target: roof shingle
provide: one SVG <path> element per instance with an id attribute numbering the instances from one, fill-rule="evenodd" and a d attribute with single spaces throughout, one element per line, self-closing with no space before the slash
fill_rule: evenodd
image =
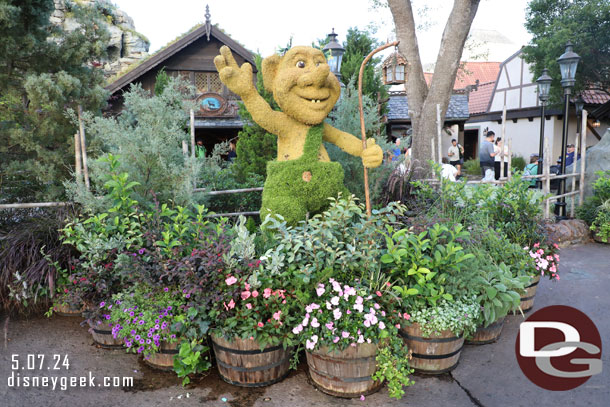
<path id="1" fill-rule="evenodd" d="M 447 109 L 446 120 L 467 120 L 469 117 L 468 100 L 468 96 L 464 94 L 456 94 L 452 95 Z M 397 94 L 395 95 L 390 95 L 388 103 L 388 120 L 410 120 L 407 96 L 404 94 Z"/>

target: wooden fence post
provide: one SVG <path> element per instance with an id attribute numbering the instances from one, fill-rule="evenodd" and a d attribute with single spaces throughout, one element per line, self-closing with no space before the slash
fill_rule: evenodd
<path id="1" fill-rule="evenodd" d="M 437 112 L 437 131 L 438 153 L 438 162 L 440 166 L 442 163 L 442 128 L 443 124 L 441 121 L 441 113 L 440 104 L 436 104 Z"/>
<path id="2" fill-rule="evenodd" d="M 190 134 L 191 138 L 190 143 L 191 141 L 191 154 L 192 158 L 195 158 L 195 125 L 194 112 L 191 108 L 190 113 Z"/>
<path id="3" fill-rule="evenodd" d="M 545 185 L 544 192 L 546 197 L 545 208 L 545 218 L 550 218 L 550 201 L 548 197 L 550 194 L 550 163 L 551 159 L 549 154 L 549 148 L 548 137 L 545 137 L 544 140 L 543 165 L 544 165 Z"/>
<path id="4" fill-rule="evenodd" d="M 78 119 L 79 123 L 80 143 L 82 155 L 81 159 L 82 159 L 83 172 L 84 176 L 85 184 L 88 191 L 90 188 L 90 183 L 89 178 L 87 161 L 86 142 L 84 124 L 82 117 L 83 111 L 82 106 L 78 104 Z"/>
<path id="5" fill-rule="evenodd" d="M 575 175 L 576 173 L 577 161 L 579 146 L 579 140 L 582 135 L 577 133 L 575 139 L 575 146 L 574 157 L 572 165 L 573 166 L 572 170 L 572 174 Z M 575 209 L 575 205 L 576 195 L 571 196 L 570 207 L 570 218 L 574 218 Z M 574 192 L 576 189 L 576 176 L 573 176 L 571 181 L 571 192 Z M 580 187 L 582 188 L 582 183 Z M 581 131 L 580 133 L 582 133 L 582 129 Z M 584 108 L 583 111 L 584 114 Z M 585 130 L 586 132 L 586 127 Z"/>
<path id="6" fill-rule="evenodd" d="M 75 170 L 76 182 L 78 183 L 82 182 L 81 156 L 80 135 L 77 131 L 74 136 L 75 161 Z"/>
<path id="7" fill-rule="evenodd" d="M 587 134 L 587 120 L 588 114 L 587 110 L 583 109 L 582 113 L 581 148 L 581 164 L 580 175 L 579 206 L 582 206 L 584 202 L 585 172 L 586 170 L 586 152 L 587 142 L 586 138 Z M 578 150 L 574 151 L 577 158 L 578 153 Z"/>

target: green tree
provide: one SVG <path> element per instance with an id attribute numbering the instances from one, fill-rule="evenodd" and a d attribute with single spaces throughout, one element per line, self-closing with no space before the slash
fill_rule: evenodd
<path id="1" fill-rule="evenodd" d="M 529 4 L 527 11 L 525 27 L 533 36 L 529 45 L 524 48 L 524 56 L 526 61 L 533 64 L 534 70 L 534 78 L 540 76 L 544 68 L 548 68 L 553 79 L 551 90 L 552 101 L 559 102 L 562 96 L 561 76 L 557 58 L 565 52 L 565 43 L 570 40 L 574 46 L 574 51 L 582 57 L 576 75 L 576 84 L 573 93 L 577 94 L 581 90 L 593 87 L 606 91 L 610 90 L 610 3 L 606 0 L 532 0 Z"/>
<path id="2" fill-rule="evenodd" d="M 54 9 L 54 0 L 0 0 L 0 187 L 4 201 L 31 199 L 61 199 L 65 193 L 61 182 L 70 178 L 74 159 L 73 136 L 77 128 L 65 112 L 81 104 L 85 110 L 98 111 L 106 100 L 102 71 L 94 66 L 105 57 L 108 34 L 101 23 L 102 14 L 98 8 L 69 3 L 67 11 L 73 14 L 74 21 L 78 29 L 67 31 L 50 23 L 49 18 Z"/>
<path id="3" fill-rule="evenodd" d="M 243 122 L 243 129 L 238 133 L 239 138 L 236 147 L 235 171 L 242 180 L 247 178 L 251 174 L 256 174 L 266 177 L 266 163 L 277 158 L 277 136 L 269 133 L 253 121 L 251 116 L 245 107 L 243 103 L 239 102 L 239 115 Z M 264 89 L 261 69 L 262 57 L 259 55 L 255 55 L 255 61 L 257 69 L 257 82 L 256 86 L 258 91 L 274 110 L 280 110 L 273 99 L 273 95 Z"/>
<path id="4" fill-rule="evenodd" d="M 372 35 L 369 31 L 362 31 L 356 27 L 348 29 L 346 40 L 343 44 L 345 51 L 340 69 L 342 77 L 342 82 L 347 86 L 353 77 L 357 83 L 358 76 L 361 65 L 367 55 L 381 45 Z M 378 57 L 373 57 L 365 67 L 363 75 L 363 94 L 367 95 L 376 101 L 378 92 L 383 100 L 387 97 L 387 91 L 377 67 L 382 60 Z"/>
<path id="5" fill-rule="evenodd" d="M 132 197 L 145 207 L 153 205 L 155 199 L 161 202 L 172 202 L 185 207 L 201 197 L 192 193 L 196 175 L 200 173 L 203 160 L 192 158 L 190 154 L 184 155 L 182 151 L 182 141 L 187 142 L 190 138 L 187 126 L 188 114 L 195 89 L 179 79 L 169 78 L 161 94 L 152 96 L 139 85 L 132 85 L 129 91 L 124 94 L 124 109 L 119 117 L 94 117 L 87 115 L 87 132 L 94 142 L 101 146 L 97 159 L 91 161 L 90 172 L 92 184 L 92 191 L 87 191 L 80 182 L 65 182 L 72 198 L 94 212 L 106 209 L 111 206 L 104 185 L 110 170 L 107 157 L 111 154 L 119 159 L 115 172 L 129 174 L 129 180 L 139 183 L 134 187 Z"/>
<path id="6" fill-rule="evenodd" d="M 328 121 L 337 128 L 361 138 L 361 133 L 359 117 L 359 111 L 358 94 L 354 79 L 352 79 L 344 89 L 341 99 L 337 104 Z M 364 191 L 364 170 L 361 158 L 349 155 L 333 144 L 324 143 L 331 160 L 341 163 L 345 173 L 344 182 L 349 191 L 363 201 L 365 196 Z M 383 125 L 377 111 L 377 102 L 364 94 L 363 99 L 363 106 L 365 122 L 365 131 L 368 138 L 373 136 L 384 152 L 389 151 L 392 145 L 387 142 L 384 131 L 379 132 Z M 380 167 L 369 170 L 369 185 L 372 202 L 380 200 L 387 178 L 394 167 L 393 163 L 384 161 Z"/>

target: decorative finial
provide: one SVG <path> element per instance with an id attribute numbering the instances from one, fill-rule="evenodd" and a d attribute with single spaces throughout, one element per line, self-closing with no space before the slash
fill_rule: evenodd
<path id="1" fill-rule="evenodd" d="M 206 5 L 206 9 L 205 18 L 206 18 L 205 23 L 205 27 L 207 39 L 208 43 L 210 39 L 211 27 L 211 15 L 209 9 L 209 5 Z"/>

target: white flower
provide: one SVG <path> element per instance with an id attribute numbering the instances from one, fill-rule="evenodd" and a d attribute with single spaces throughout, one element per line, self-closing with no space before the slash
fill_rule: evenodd
<path id="1" fill-rule="evenodd" d="M 335 320 L 337 320 L 341 318 L 342 314 L 341 310 L 337 308 L 338 309 L 334 309 L 333 314 Z"/>

